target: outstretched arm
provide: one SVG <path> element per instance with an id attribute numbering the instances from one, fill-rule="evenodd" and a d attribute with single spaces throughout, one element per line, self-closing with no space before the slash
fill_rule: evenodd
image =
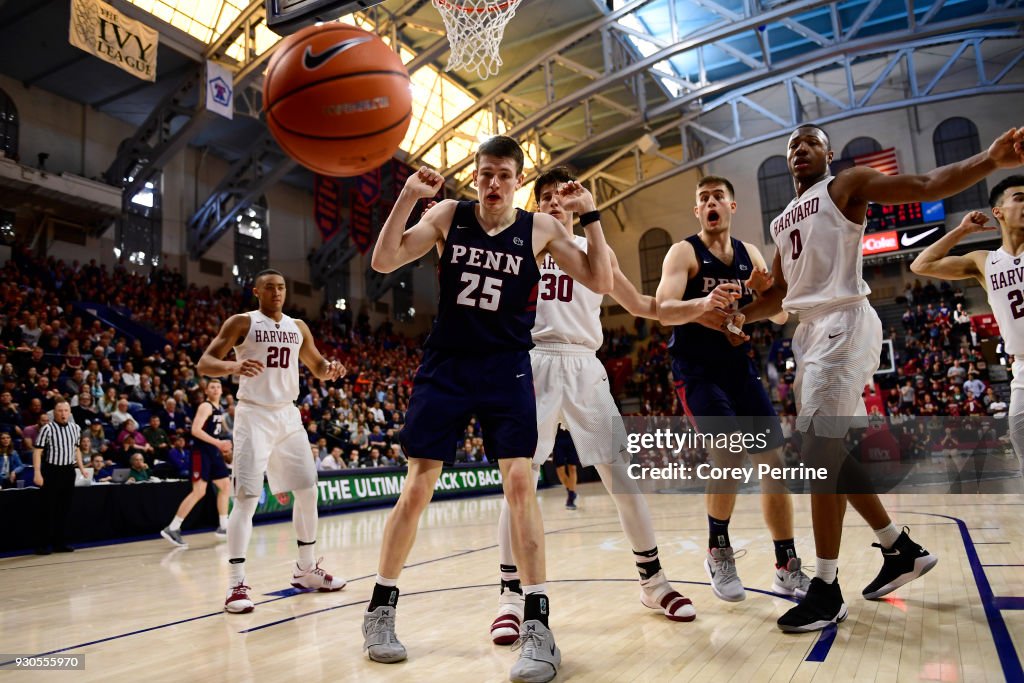
<path id="1" fill-rule="evenodd" d="M 868 167 L 856 166 L 840 173 L 831 187 L 833 199 L 841 209 L 849 203 L 855 204 L 873 202 L 884 204 L 896 204 L 923 201 L 937 201 L 954 195 L 972 186 L 999 168 L 1013 168 L 1024 165 L 1024 128 L 1014 128 L 1009 130 L 994 141 L 988 149 L 965 160 L 937 168 L 925 174 L 886 175 Z"/>
<path id="2" fill-rule="evenodd" d="M 656 301 L 654 297 L 641 294 L 621 271 L 614 253 L 609 249 L 611 257 L 614 277 L 613 287 L 610 296 L 620 304 L 633 316 L 657 320 L 658 318 Z"/>
<path id="3" fill-rule="evenodd" d="M 427 210 L 416 224 L 406 231 L 405 227 L 418 199 L 434 197 L 444 184 L 444 178 L 436 171 L 425 166 L 409 177 L 379 235 L 372 254 L 371 267 L 382 274 L 391 272 L 427 253 L 435 244 L 444 239 L 454 213 L 456 202 L 447 199 Z"/>
<path id="4" fill-rule="evenodd" d="M 969 234 L 997 229 L 996 226 L 986 226 L 988 218 L 983 212 L 973 211 L 966 215 L 958 226 L 921 252 L 909 267 L 916 274 L 948 280 L 976 278 L 982 285 L 986 286 L 982 263 L 984 252 L 976 251 L 961 256 L 947 255 L 951 249 Z"/>

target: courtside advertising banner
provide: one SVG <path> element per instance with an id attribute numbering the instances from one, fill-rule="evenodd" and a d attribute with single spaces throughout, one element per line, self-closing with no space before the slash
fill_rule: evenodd
<path id="1" fill-rule="evenodd" d="M 142 23 L 126 16 L 101 0 L 71 0 L 71 14 L 69 30 L 69 43 L 144 80 L 156 81 L 158 32 Z"/>

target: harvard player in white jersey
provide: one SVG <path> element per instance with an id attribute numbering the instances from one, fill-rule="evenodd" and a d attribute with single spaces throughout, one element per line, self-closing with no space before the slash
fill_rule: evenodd
<path id="1" fill-rule="evenodd" d="M 307 325 L 282 313 L 287 289 L 283 275 L 275 270 L 264 270 L 256 276 L 253 291 L 259 302 L 258 310 L 229 317 L 197 364 L 199 373 L 213 377 L 239 375 L 238 403 L 235 411 L 233 478 L 235 502 L 228 521 L 227 538 L 230 574 L 225 610 L 234 613 L 249 613 L 255 608 L 245 581 L 245 558 L 252 531 L 252 519 L 263 491 L 263 480 L 266 473 L 271 493 L 293 492 L 293 519 L 298 545 L 298 559 L 290 582 L 294 587 L 330 591 L 342 589 L 346 582 L 325 572 L 314 557 L 317 528 L 317 472 L 310 455 L 308 440 L 295 401 L 299 396 L 299 360 L 319 379 L 332 382 L 346 373 L 342 364 L 322 358 Z M 233 347 L 236 360 L 224 360 Z"/>
<path id="2" fill-rule="evenodd" d="M 673 621 L 692 621 L 696 615 L 690 600 L 673 590 L 661 568 L 650 511 L 634 480 L 624 475 L 628 459 L 623 457 L 626 431 L 609 387 L 606 370 L 595 354 L 604 341 L 599 314 L 604 295 L 595 293 L 563 271 L 549 254 L 541 264 L 536 317 L 531 336 L 536 347 L 530 352 L 537 403 L 538 439 L 533 465 L 535 473 L 552 452 L 559 422 L 569 431 L 583 466 L 594 465 L 617 508 L 622 528 L 628 539 L 640 577 L 642 604 L 662 612 Z M 491 638 L 497 644 L 511 644 L 516 639 L 523 616 L 523 595 L 512 547 L 508 503 L 503 501 L 498 533 L 501 582 L 498 616 L 491 625 Z M 556 218 L 571 237 L 574 213 L 563 206 L 559 190 L 576 179 L 567 169 L 559 167 L 542 174 L 534 184 L 534 194 L 540 211 Z M 610 296 L 634 316 L 657 319 L 654 297 L 641 295 L 620 270 L 612 254 L 614 281 Z M 583 188 L 584 208 L 580 222 L 590 222 L 597 214 L 591 194 Z M 578 235 L 573 238 L 580 248 L 587 251 L 587 239 Z"/>
<path id="3" fill-rule="evenodd" d="M 739 312 L 749 320 L 760 320 L 783 309 L 800 318 L 793 342 L 798 369 L 795 387 L 798 410 L 797 427 L 804 435 L 801 460 L 809 465 L 824 464 L 837 474 L 845 456 L 843 439 L 850 426 L 860 426 L 866 413 L 861 393 L 879 365 L 882 336 L 881 321 L 866 300 L 870 290 L 862 276 L 862 243 L 868 202 L 893 204 L 944 199 L 973 185 L 998 168 L 1019 166 L 1024 160 L 1024 129 L 1011 129 L 980 154 L 922 175 L 885 175 L 869 167 L 855 166 L 834 177 L 828 172 L 833 153 L 828 135 L 816 125 L 801 125 L 788 139 L 787 161 L 798 195 L 771 224 L 771 233 L 778 249 L 773 262 L 773 285 Z M 812 489 L 811 507 L 817 555 L 816 574 L 803 601 L 778 619 L 780 629 L 790 632 L 814 631 L 845 620 L 847 612 L 837 577 L 842 528 L 847 499 L 876 532 L 884 561 L 879 575 L 862 592 L 868 600 L 881 597 L 930 570 L 938 560 L 895 527 L 878 498 L 852 462 L 845 465 L 842 494 Z M 847 473 L 861 481 L 851 486 Z"/>
<path id="4" fill-rule="evenodd" d="M 959 226 L 923 251 L 911 265 L 911 270 L 920 275 L 950 280 L 973 278 L 979 281 L 988 293 L 988 300 L 1003 338 L 1006 352 L 1014 356 L 1009 413 L 1011 442 L 1019 458 L 1024 454 L 1024 339 L 1024 266 L 1024 175 L 1013 175 L 999 182 L 990 192 L 989 204 L 1002 235 L 1002 247 L 994 251 L 976 250 L 961 256 L 949 256 L 949 251 L 969 234 L 997 229 L 987 225 L 988 218 L 983 212 L 975 211 L 966 215 Z"/>

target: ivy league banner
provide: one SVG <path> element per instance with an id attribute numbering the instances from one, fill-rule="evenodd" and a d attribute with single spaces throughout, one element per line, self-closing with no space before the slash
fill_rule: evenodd
<path id="1" fill-rule="evenodd" d="M 125 16 L 102 0 L 71 0 L 71 16 L 69 30 L 69 43 L 144 80 L 155 81 L 158 43 L 158 32 L 142 23 Z"/>

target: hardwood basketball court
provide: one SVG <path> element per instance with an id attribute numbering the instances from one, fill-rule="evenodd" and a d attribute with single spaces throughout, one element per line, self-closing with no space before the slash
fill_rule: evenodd
<path id="1" fill-rule="evenodd" d="M 786 636 L 774 622 L 792 603 L 771 593 L 772 552 L 757 496 L 740 496 L 730 533 L 735 547 L 749 550 L 737 565 L 748 592 L 745 602 L 730 604 L 713 597 L 702 567 L 706 527 L 701 495 L 649 495 L 664 567 L 678 590 L 695 601 L 697 620 L 678 624 L 640 605 L 633 563 L 612 503 L 598 484 L 587 484 L 577 512 L 564 510 L 561 488 L 543 491 L 553 628 L 563 653 L 560 681 L 1021 681 L 1020 649 L 1024 646 L 1024 556 L 1018 522 L 1022 504 L 1015 495 L 901 495 L 884 499 L 897 524 L 911 525 L 915 538 L 942 559 L 932 572 L 879 602 L 863 601 L 859 592 L 881 566 L 873 535 L 851 509 L 847 514 L 840 577 L 851 616 L 836 632 Z M 497 550 L 494 542 L 499 496 L 431 503 L 407 568 L 402 575 L 398 633 L 409 650 L 409 661 L 394 665 L 373 664 L 361 652 L 360 618 L 369 597 L 386 509 L 322 517 L 318 545 L 326 568 L 350 579 L 341 592 L 298 594 L 288 584 L 295 550 L 290 521 L 256 527 L 249 555 L 249 581 L 259 599 L 253 614 L 231 616 L 221 610 L 227 578 L 226 548 L 209 533 L 188 535 L 189 549 L 171 549 L 163 539 L 82 549 L 70 555 L 0 559 L 0 574 L 8 591 L 0 637 L 8 654 L 85 654 L 85 670 L 73 674 L 33 672 L 33 679 L 117 680 L 504 681 L 515 654 L 489 642 L 488 630 L 496 605 Z M 814 568 L 808 499 L 795 496 L 797 550 Z"/>

